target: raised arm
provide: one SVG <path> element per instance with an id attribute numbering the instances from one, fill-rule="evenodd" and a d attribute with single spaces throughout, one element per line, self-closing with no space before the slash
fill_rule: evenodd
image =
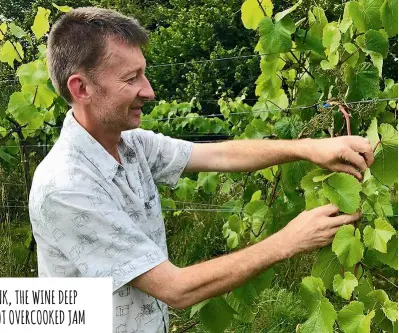
<path id="1" fill-rule="evenodd" d="M 186 308 L 206 299 L 219 295 L 238 287 L 261 273 L 276 262 L 283 260 L 301 252 L 304 252 L 330 244 L 340 225 L 351 223 L 360 218 L 360 214 L 335 216 L 338 212 L 337 208 L 332 205 L 327 205 L 300 214 L 283 229 L 277 233 L 258 243 L 240 251 L 185 268 L 179 268 L 173 265 L 170 261 L 166 261 L 136 278 L 130 283 L 135 287 L 145 292 L 175 308 Z"/>
<path id="2" fill-rule="evenodd" d="M 279 140 L 236 140 L 219 143 L 201 144 L 195 144 L 188 164 L 184 171 L 208 171 L 231 172 L 253 171 L 261 169 L 274 165 L 297 160 L 307 160 L 317 164 L 322 167 L 335 171 L 345 172 L 351 174 L 357 178 L 362 179 L 361 171 L 363 171 L 373 163 L 373 153 L 369 140 L 359 136 L 333 138 L 323 139 Z"/>

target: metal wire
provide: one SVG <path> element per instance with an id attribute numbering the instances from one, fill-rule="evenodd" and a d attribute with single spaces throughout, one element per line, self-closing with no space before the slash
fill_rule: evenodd
<path id="1" fill-rule="evenodd" d="M 211 59 L 198 60 L 194 61 L 184 62 L 179 62 L 169 63 L 150 65 L 147 68 L 147 69 L 163 67 L 171 66 L 190 65 L 202 63 L 209 63 L 223 61 L 228 61 L 236 59 L 241 59 L 257 57 L 265 56 L 270 55 L 279 54 L 281 53 L 263 53 L 261 54 L 254 54 L 238 56 L 226 57 Z M 1 80 L 0 83 L 9 82 L 19 82 L 19 80 Z"/>
<path id="2" fill-rule="evenodd" d="M 213 208 L 205 209 L 207 208 L 163 208 L 162 211 L 190 211 L 211 212 L 233 212 L 237 211 L 233 208 L 221 208 L 217 209 Z M 0 206 L 0 208 L 23 208 L 28 209 L 28 206 L 14 205 L 7 205 L 5 206 Z M 376 214 L 370 213 L 366 213 L 362 215 L 374 215 Z M 398 217 L 398 215 L 391 215 L 387 217 Z M 214 205 L 208 205 L 211 206 L 216 206 Z"/>
<path id="3" fill-rule="evenodd" d="M 274 109 L 267 109 L 255 111 L 239 112 L 232 112 L 228 115 L 233 115 L 252 114 L 268 112 L 273 111 L 281 111 L 296 110 L 313 108 L 318 106 L 322 106 L 326 108 L 333 107 L 335 106 L 323 106 L 323 104 L 317 103 L 311 105 L 294 107 L 283 109 L 276 108 Z M 161 121 L 179 119 L 205 118 L 215 117 L 220 116 L 225 116 L 221 113 L 217 114 L 205 115 L 201 115 L 189 116 L 191 115 L 160 118 L 155 118 L 152 120 L 147 120 L 143 119 L 142 122 Z M 363 103 L 368 103 L 389 101 L 398 100 L 398 98 L 384 98 L 382 99 L 374 99 L 355 101 L 350 102 L 346 103 L 347 105 Z M 36 129 L 28 128 L 24 128 L 23 130 L 34 131 L 42 129 L 40 128 L 34 128 Z M 62 128 L 62 126 L 50 126 L 53 128 Z M 0 130 L 0 132 L 8 132 L 8 130 Z"/>
<path id="4" fill-rule="evenodd" d="M 227 57 L 211 59 L 202 60 L 186 62 L 178 62 L 161 64 L 155 65 L 151 65 L 147 67 L 148 69 L 162 67 L 184 65 L 189 65 L 201 63 L 210 63 L 214 62 L 230 60 L 248 58 L 258 57 L 270 55 L 281 54 L 279 53 L 264 53 L 262 54 L 255 54 L 239 56 Z"/>

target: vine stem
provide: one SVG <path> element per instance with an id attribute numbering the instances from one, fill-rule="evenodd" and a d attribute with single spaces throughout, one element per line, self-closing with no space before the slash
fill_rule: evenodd
<path id="1" fill-rule="evenodd" d="M 341 104 L 338 105 L 339 109 L 339 110 L 343 115 L 346 121 L 347 133 L 349 137 L 351 135 L 350 120 L 350 114 L 346 111 L 344 106 Z"/>
<path id="2" fill-rule="evenodd" d="M 374 272 L 374 274 L 385 280 L 385 281 L 389 283 L 397 288 L 398 288 L 398 285 L 395 284 L 384 276 Z M 369 269 L 371 272 L 373 269 L 364 263 L 362 263 L 362 265 Z"/>
<path id="3" fill-rule="evenodd" d="M 4 40 L 6 40 L 10 41 L 11 44 L 19 57 L 21 61 L 21 63 L 23 59 L 21 55 L 17 49 L 13 42 L 6 38 L 6 36 L 0 28 L 0 32 L 2 35 Z"/>
<path id="4" fill-rule="evenodd" d="M 262 0 L 257 0 L 258 4 L 264 15 L 264 16 L 268 16 L 267 15 L 262 5 Z"/>
<path id="5" fill-rule="evenodd" d="M 192 328 L 199 324 L 199 321 L 197 321 L 191 324 L 191 325 L 179 332 L 179 333 L 183 333 L 186 332 Z"/>
<path id="6" fill-rule="evenodd" d="M 306 67 L 307 66 L 302 65 L 298 58 L 296 56 L 293 52 L 292 50 L 289 51 L 290 53 L 298 63 L 312 79 L 315 79 L 313 75 L 310 73 Z"/>
<path id="7" fill-rule="evenodd" d="M 356 51 L 355 51 L 349 55 L 344 59 L 342 61 L 338 62 L 337 66 L 341 66 L 344 63 L 355 54 L 360 50 L 360 47 L 358 47 Z"/>

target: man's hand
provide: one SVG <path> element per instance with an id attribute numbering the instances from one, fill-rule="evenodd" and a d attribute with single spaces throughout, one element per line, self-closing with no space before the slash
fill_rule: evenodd
<path id="1" fill-rule="evenodd" d="M 350 224 L 361 218 L 361 214 L 357 213 L 352 215 L 343 215 L 335 216 L 339 212 L 338 208 L 331 204 L 308 211 L 305 211 L 300 214 L 279 232 L 284 239 L 288 247 L 288 258 L 299 253 L 307 252 L 327 245 L 331 243 L 339 227 L 346 224 Z"/>
<path id="2" fill-rule="evenodd" d="M 371 166 L 374 160 L 374 155 L 369 139 L 358 136 L 344 136 L 342 137 L 323 139 L 315 139 L 311 140 L 307 148 L 307 159 L 323 168 L 329 169 L 333 171 L 345 172 L 354 176 L 361 181 L 363 177 L 361 173 Z"/>

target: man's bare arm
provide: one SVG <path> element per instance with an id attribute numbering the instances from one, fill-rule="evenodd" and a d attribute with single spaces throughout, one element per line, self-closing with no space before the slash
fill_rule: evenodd
<path id="1" fill-rule="evenodd" d="M 149 294 L 175 308 L 186 308 L 206 299 L 222 294 L 240 286 L 252 278 L 258 275 L 277 262 L 296 254 L 324 246 L 330 243 L 339 227 L 344 224 L 351 223 L 360 218 L 359 214 L 335 216 L 338 212 L 337 208 L 332 205 L 327 205 L 301 214 L 293 220 L 281 231 L 256 244 L 237 252 L 185 268 L 178 268 L 169 261 L 164 262 L 133 280 L 131 284 L 135 287 Z"/>
<path id="2" fill-rule="evenodd" d="M 357 179 L 362 179 L 361 171 L 363 171 L 373 163 L 373 152 L 369 140 L 358 136 L 341 137 L 324 139 L 278 140 L 236 140 L 219 143 L 195 144 L 189 161 L 185 169 L 188 172 L 208 171 L 231 172 L 253 171 L 265 168 L 274 165 L 299 160 L 307 160 L 333 171 L 339 171 L 348 173 L 354 175 Z"/>

